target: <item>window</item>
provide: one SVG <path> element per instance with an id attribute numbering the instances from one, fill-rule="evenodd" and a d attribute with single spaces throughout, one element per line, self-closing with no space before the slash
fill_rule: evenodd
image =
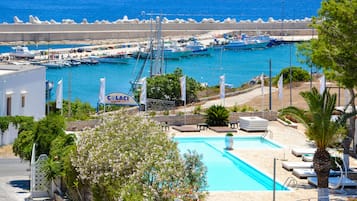
<path id="1" fill-rule="evenodd" d="M 8 96 L 7 99 L 7 114 L 6 112 L 7 116 L 11 116 L 11 105 L 12 101 L 11 96 Z"/>
<path id="2" fill-rule="evenodd" d="M 21 98 L 21 107 L 24 108 L 25 106 L 25 102 L 26 98 L 25 100 L 25 95 L 22 95 Z"/>

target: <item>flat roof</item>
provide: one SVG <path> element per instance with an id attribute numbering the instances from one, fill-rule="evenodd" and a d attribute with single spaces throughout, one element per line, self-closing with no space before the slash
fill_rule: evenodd
<path id="1" fill-rule="evenodd" d="M 32 65 L 23 65 L 5 64 L 0 64 L 0 76 L 23 71 L 27 71 L 40 68 L 45 68 L 44 66 Z"/>

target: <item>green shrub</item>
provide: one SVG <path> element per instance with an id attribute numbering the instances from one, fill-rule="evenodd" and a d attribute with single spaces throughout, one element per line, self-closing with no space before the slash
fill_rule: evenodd
<path id="1" fill-rule="evenodd" d="M 200 114 L 202 109 L 200 105 L 197 106 L 196 105 L 193 111 L 194 114 Z"/>
<path id="2" fill-rule="evenodd" d="M 291 67 L 292 82 L 304 82 L 309 80 L 310 78 L 309 72 L 305 70 L 300 67 Z M 283 81 L 284 85 L 289 83 L 290 81 L 290 67 L 286 67 L 288 68 L 285 68 L 277 75 L 273 81 L 274 85 L 277 85 L 277 83 L 281 75 L 283 74 Z"/>
<path id="3" fill-rule="evenodd" d="M 229 111 L 224 107 L 220 105 L 214 105 L 209 108 L 206 110 L 207 116 L 206 123 L 210 126 L 226 126 L 228 125 Z"/>

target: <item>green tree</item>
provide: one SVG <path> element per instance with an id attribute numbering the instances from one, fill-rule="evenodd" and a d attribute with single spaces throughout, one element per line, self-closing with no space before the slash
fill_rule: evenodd
<path id="1" fill-rule="evenodd" d="M 149 98 L 174 101 L 180 102 L 181 98 L 180 77 L 184 76 L 182 70 L 183 69 L 176 68 L 173 73 L 157 76 L 147 79 L 147 95 Z M 188 77 L 186 79 L 186 102 L 189 103 L 193 102 L 197 100 L 197 94 L 196 96 L 197 91 L 201 88 L 200 84 L 192 78 Z"/>
<path id="2" fill-rule="evenodd" d="M 309 80 L 309 74 L 307 71 L 300 67 L 289 67 L 282 69 L 278 76 L 275 77 L 274 82 L 276 85 L 281 75 L 283 75 L 283 83 L 286 84 L 290 83 L 290 70 L 291 68 L 292 82 L 304 82 Z"/>
<path id="3" fill-rule="evenodd" d="M 64 132 L 65 126 L 65 122 L 63 117 L 59 115 L 49 115 L 42 119 L 36 123 L 33 131 L 34 137 L 34 143 L 36 143 L 36 157 L 37 157 L 42 154 L 46 154 L 49 155 L 52 141 L 58 136 L 62 136 L 66 133 Z"/>
<path id="4" fill-rule="evenodd" d="M 310 89 L 312 88 L 313 72 L 313 68 L 315 65 L 312 60 L 310 56 L 312 54 L 312 50 L 311 43 L 309 42 L 302 42 L 304 43 L 297 44 L 297 52 L 298 60 L 299 62 L 307 65 L 310 69 Z"/>
<path id="5" fill-rule="evenodd" d="M 317 148 L 313 158 L 313 166 L 318 178 L 318 200 L 325 200 L 324 196 L 328 198 L 329 191 L 328 186 L 328 179 L 331 166 L 330 155 L 326 148 L 337 140 L 344 131 L 341 127 L 341 123 L 331 120 L 335 107 L 336 101 L 336 94 L 330 94 L 328 90 L 325 90 L 321 96 L 315 86 L 311 91 L 305 92 L 301 92 L 300 94 L 304 99 L 308 105 L 308 109 L 307 111 L 291 106 L 283 110 L 282 109 L 282 114 L 287 114 L 292 116 L 304 125 L 306 129 L 305 133 L 308 138 L 314 141 Z"/>
<path id="6" fill-rule="evenodd" d="M 196 189 L 204 190 L 203 182 L 199 182 L 206 177 L 204 172 L 198 175 L 193 172 L 190 174 L 185 174 L 185 163 L 178 151 L 177 144 L 169 138 L 161 129 L 158 123 L 138 115 L 130 115 L 122 111 L 115 114 L 104 117 L 103 124 L 92 130 L 87 130 L 80 134 L 76 152 L 71 156 L 73 166 L 78 172 L 81 183 L 90 186 L 94 200 L 172 200 L 175 198 L 182 198 L 186 196 L 189 191 L 192 194 L 202 194 L 203 192 Z M 198 187 L 192 190 L 192 186 Z M 196 163 L 195 159 L 190 162 Z M 191 175 L 188 179 L 186 175 Z"/>
<path id="7" fill-rule="evenodd" d="M 357 71 L 356 67 L 357 61 L 357 38 L 357 1 L 353 0 L 326 0 L 322 2 L 321 7 L 318 13 L 318 17 L 314 18 L 312 26 L 318 30 L 318 39 L 311 40 L 312 53 L 311 54 L 311 59 L 314 64 L 323 68 L 325 73 L 331 74 L 330 78 L 332 78 L 349 90 L 351 97 L 349 104 L 352 108 L 354 114 L 355 112 L 355 94 L 353 89 L 357 86 Z M 344 154 L 348 155 L 348 149 L 353 138 L 357 139 L 357 136 L 354 136 L 355 130 L 355 123 L 354 118 L 351 118 L 349 133 L 349 137 L 345 139 L 345 147 Z M 356 139 L 353 148 L 356 152 Z"/>
<path id="8" fill-rule="evenodd" d="M 206 122 L 209 126 L 227 126 L 228 124 L 229 112 L 224 106 L 220 105 L 214 105 L 210 107 L 209 107 L 206 112 L 207 113 Z"/>

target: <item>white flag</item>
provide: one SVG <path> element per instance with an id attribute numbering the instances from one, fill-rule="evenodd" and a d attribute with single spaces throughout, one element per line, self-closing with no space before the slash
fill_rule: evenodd
<path id="1" fill-rule="evenodd" d="M 279 79 L 278 82 L 278 94 L 279 100 L 282 100 L 283 98 L 283 74 L 282 74 Z"/>
<path id="2" fill-rule="evenodd" d="M 56 108 L 58 109 L 62 109 L 63 105 L 63 83 L 62 79 L 60 80 L 59 80 L 57 84 L 56 95 Z"/>
<path id="3" fill-rule="evenodd" d="M 320 86 L 320 94 L 323 94 L 324 90 L 325 90 L 326 84 L 325 76 L 324 73 L 320 79 L 319 78 Z"/>
<path id="4" fill-rule="evenodd" d="M 140 104 L 142 104 L 146 105 L 147 99 L 147 85 L 146 78 L 143 78 L 142 80 L 142 84 L 140 98 Z"/>
<path id="5" fill-rule="evenodd" d="M 261 94 L 264 95 L 264 74 L 262 73 L 260 77 L 261 85 Z"/>
<path id="6" fill-rule="evenodd" d="M 225 98 L 225 76 L 223 75 L 221 76 L 220 77 L 220 98 L 223 99 Z"/>
<path id="7" fill-rule="evenodd" d="M 186 102 L 186 76 L 182 76 L 180 79 L 181 93 L 181 100 Z"/>
<path id="8" fill-rule="evenodd" d="M 105 101 L 105 78 L 100 78 L 100 84 L 99 99 L 99 103 L 103 103 L 104 105 Z"/>

